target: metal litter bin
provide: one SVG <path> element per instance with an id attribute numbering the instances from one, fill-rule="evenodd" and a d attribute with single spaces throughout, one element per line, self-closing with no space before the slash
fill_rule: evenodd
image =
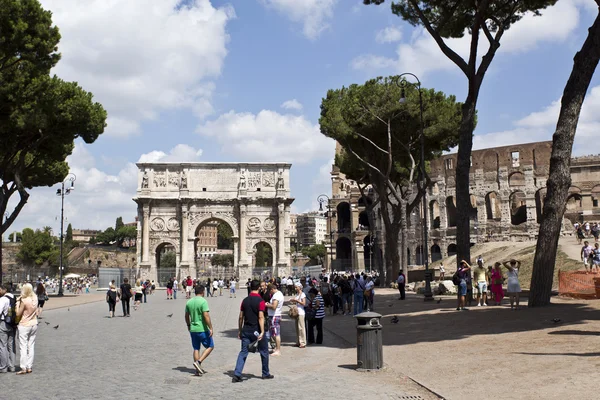
<path id="1" fill-rule="evenodd" d="M 377 370 L 383 367 L 382 342 L 382 326 L 380 322 L 382 315 L 372 312 L 364 312 L 354 316 L 357 320 L 357 370 Z"/>

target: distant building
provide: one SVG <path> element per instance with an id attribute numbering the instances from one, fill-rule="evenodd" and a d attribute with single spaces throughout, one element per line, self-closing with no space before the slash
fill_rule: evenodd
<path id="1" fill-rule="evenodd" d="M 206 257 L 210 257 L 217 253 L 218 243 L 217 237 L 218 235 L 218 229 L 219 221 L 210 221 L 199 229 L 195 242 L 196 256 L 199 258 Z"/>
<path id="2" fill-rule="evenodd" d="M 290 239 L 290 246 L 294 247 L 294 248 L 298 249 L 298 243 L 297 222 L 297 214 L 290 214 L 289 231 L 288 235 Z"/>
<path id="3" fill-rule="evenodd" d="M 302 247 L 307 247 L 324 243 L 327 230 L 327 218 L 322 214 L 315 212 L 306 213 L 297 215 L 296 226 L 298 240 L 298 244 Z"/>
<path id="4" fill-rule="evenodd" d="M 83 229 L 73 229 L 72 232 L 73 240 L 78 242 L 85 243 L 89 243 L 90 239 L 95 237 L 101 233 L 103 232 L 101 230 Z"/>

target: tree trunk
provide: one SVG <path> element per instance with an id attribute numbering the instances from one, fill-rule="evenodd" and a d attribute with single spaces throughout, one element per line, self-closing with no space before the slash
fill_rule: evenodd
<path id="1" fill-rule="evenodd" d="M 0 234 L 0 285 L 2 285 L 3 281 L 2 276 L 3 278 L 3 258 L 2 260 L 3 254 L 3 245 L 2 234 Z"/>
<path id="2" fill-rule="evenodd" d="M 474 121 L 476 113 L 476 108 L 477 96 L 473 94 L 474 89 L 470 89 L 470 92 L 462 108 L 462 119 L 460 127 L 455 184 L 456 192 L 456 221 L 457 267 L 460 260 L 466 260 L 470 263 L 470 214 L 471 210 L 470 195 L 470 174 L 471 154 L 473 142 Z"/>
<path id="3" fill-rule="evenodd" d="M 570 168 L 572 148 L 582 105 L 595 70 L 600 59 L 600 13 L 589 30 L 588 36 L 580 51 L 575 55 L 573 69 L 564 90 L 561 102 L 561 108 L 555 132 L 553 136 L 553 142 L 546 196 L 543 209 L 543 215 L 537 242 L 530 288 L 529 307 L 549 305 L 550 301 L 559 236 L 571 181 Z"/>
<path id="4" fill-rule="evenodd" d="M 385 276 L 385 280 L 386 286 L 395 279 L 398 274 L 400 263 L 401 262 L 400 257 L 398 242 L 400 231 L 400 225 L 392 222 L 389 210 L 389 204 L 386 200 L 381 202 L 382 219 L 384 223 L 386 240 L 385 247 L 385 257 L 386 261 Z"/>
<path id="5" fill-rule="evenodd" d="M 404 273 L 407 281 L 408 279 L 408 237 L 407 214 L 407 203 L 404 199 L 401 203 L 400 212 L 400 229 L 402 241 L 401 247 L 400 247 L 402 254 L 400 267 Z"/>

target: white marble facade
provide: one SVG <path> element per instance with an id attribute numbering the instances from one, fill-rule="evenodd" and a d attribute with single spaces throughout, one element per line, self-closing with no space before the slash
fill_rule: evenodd
<path id="1" fill-rule="evenodd" d="M 242 280 L 252 276 L 252 254 L 254 246 L 260 242 L 268 243 L 273 251 L 275 273 L 287 274 L 290 267 L 290 245 L 289 236 L 290 206 L 294 199 L 290 198 L 289 180 L 290 164 L 280 163 L 138 163 L 138 183 L 137 196 L 133 199 L 138 205 L 138 216 L 139 220 L 137 253 L 140 277 L 157 280 L 157 251 L 166 244 L 175 248 L 177 263 L 177 276 L 195 275 L 194 241 L 199 229 L 207 222 L 216 220 L 227 223 L 234 233 L 234 261 L 235 271 Z"/>

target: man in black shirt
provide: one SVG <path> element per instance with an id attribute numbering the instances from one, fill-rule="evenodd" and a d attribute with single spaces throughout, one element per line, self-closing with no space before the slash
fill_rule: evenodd
<path id="1" fill-rule="evenodd" d="M 261 356 L 262 368 L 262 379 L 271 379 L 275 377 L 269 373 L 269 355 L 267 341 L 264 328 L 265 312 L 265 302 L 258 292 L 260 284 L 257 280 L 253 280 L 250 285 L 251 294 L 242 301 L 238 323 L 239 327 L 238 338 L 241 338 L 241 350 L 238 357 L 232 382 L 236 383 L 242 381 L 241 375 L 249 351 L 248 346 L 257 339 L 258 341 L 258 349 Z"/>
<path id="2" fill-rule="evenodd" d="M 120 296 L 122 304 L 123 312 L 123 317 L 130 317 L 130 307 L 131 289 L 132 289 L 129 283 L 128 282 L 128 278 L 125 278 L 123 282 L 124 282 L 120 287 L 120 292 L 121 290 Z"/>

